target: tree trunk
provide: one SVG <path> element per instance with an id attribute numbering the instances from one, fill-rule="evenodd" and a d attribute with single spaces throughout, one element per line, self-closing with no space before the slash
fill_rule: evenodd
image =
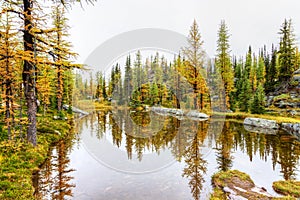
<path id="1" fill-rule="evenodd" d="M 61 66 L 58 66 L 57 71 L 58 69 L 57 74 L 58 81 L 57 86 L 57 107 L 58 111 L 61 111 L 62 109 L 62 101 L 63 89 L 63 85 L 62 85 L 63 83 L 61 70 Z"/>
<path id="2" fill-rule="evenodd" d="M 35 146 L 36 146 L 37 142 L 36 127 L 36 115 L 37 109 L 35 89 L 35 84 L 34 75 L 35 71 L 34 65 L 27 60 L 24 60 L 22 77 L 23 79 L 24 89 L 24 93 L 27 106 L 28 110 L 27 109 L 28 121 L 27 136 L 27 140 Z M 32 16 L 31 12 L 33 7 L 32 2 L 32 0 L 23 0 L 24 8 L 24 33 L 23 37 L 24 41 L 24 51 L 27 52 L 32 53 L 32 56 L 34 52 L 33 45 L 34 47 L 33 37 L 30 32 L 32 28 Z"/>
<path id="3" fill-rule="evenodd" d="M 194 109 L 197 110 L 198 110 L 197 99 L 198 101 L 197 97 L 198 99 L 197 95 L 198 97 L 197 84 L 198 83 L 194 84 L 193 84 L 194 98 Z"/>
<path id="4" fill-rule="evenodd" d="M 8 87 L 9 83 L 8 82 L 10 81 L 6 80 L 7 84 L 6 82 L 6 89 L 5 108 L 6 106 L 5 111 L 5 119 L 7 128 L 7 132 L 9 140 L 11 140 L 11 130 L 10 115 L 10 96 Z"/>
<path id="5" fill-rule="evenodd" d="M 20 136 L 23 142 L 23 135 L 22 130 L 23 132 L 22 119 L 23 116 L 22 111 L 22 107 L 23 109 L 22 102 L 22 83 L 20 83 L 19 86 L 19 96 L 20 96 L 19 100 L 20 108 L 19 117 L 20 121 L 19 122 L 20 132 Z"/>

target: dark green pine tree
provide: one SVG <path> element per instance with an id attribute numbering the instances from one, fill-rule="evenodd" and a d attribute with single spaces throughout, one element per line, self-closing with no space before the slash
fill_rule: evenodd
<path id="1" fill-rule="evenodd" d="M 143 71 L 142 64 L 142 60 L 140 51 L 139 50 L 136 54 L 136 58 L 134 62 L 133 75 L 133 92 L 132 97 L 131 99 L 134 107 L 137 107 L 141 105 L 142 101 L 141 96 L 143 79 L 142 78 Z"/>
<path id="2" fill-rule="evenodd" d="M 225 103 L 227 107 L 227 108 L 231 108 L 230 101 L 233 101 L 229 98 L 232 97 L 231 94 L 234 90 L 234 73 L 233 68 L 231 63 L 230 52 L 229 36 L 228 29 L 225 23 L 222 19 L 218 33 L 217 48 L 217 53 L 215 65 L 221 75 L 224 84 L 225 90 Z"/>
<path id="3" fill-rule="evenodd" d="M 108 95 L 111 97 L 115 87 L 115 66 L 113 66 L 111 70 L 110 79 L 108 83 Z"/>
<path id="4" fill-rule="evenodd" d="M 279 72 L 280 70 L 279 76 L 279 80 L 280 82 L 284 82 L 289 81 L 295 69 L 294 70 L 295 63 L 294 65 L 295 57 L 295 49 L 296 51 L 295 44 L 295 37 L 293 32 L 293 28 L 291 19 L 289 20 L 285 19 L 279 32 L 280 36 L 279 60 Z"/>
<path id="5" fill-rule="evenodd" d="M 265 84 L 265 80 L 266 68 L 263 55 L 262 52 L 262 50 L 259 55 L 258 62 L 258 64 L 256 74 L 257 84 L 258 86 L 260 82 L 263 86 Z"/>
<path id="6" fill-rule="evenodd" d="M 265 111 L 265 95 L 263 85 L 261 82 L 260 84 L 259 84 L 254 96 L 253 102 L 252 102 L 250 110 L 251 110 L 251 113 L 256 114 L 263 114 Z"/>
<path id="7" fill-rule="evenodd" d="M 242 67 L 242 60 L 238 61 L 236 57 L 233 57 L 233 62 L 232 60 L 234 72 L 234 88 L 235 88 L 234 92 L 231 93 L 230 100 L 231 109 L 232 111 L 236 111 L 237 107 L 238 107 L 238 103 L 239 99 L 238 99 L 241 89 L 240 91 L 241 85 Z"/>
<path id="8" fill-rule="evenodd" d="M 125 72 L 124 83 L 123 88 L 124 86 L 124 99 L 126 104 L 128 104 L 130 101 L 132 93 L 133 88 L 132 71 L 131 65 L 131 61 L 130 54 L 126 59 Z"/>
<path id="9" fill-rule="evenodd" d="M 106 86 L 105 76 L 103 77 L 102 88 L 102 94 L 104 99 L 108 98 L 107 97 Z"/>
<path id="10" fill-rule="evenodd" d="M 252 55 L 251 46 L 249 46 L 249 49 L 246 58 L 245 65 L 242 71 L 242 76 L 241 76 L 239 100 L 239 106 L 240 110 L 244 112 L 248 112 L 250 105 L 250 101 L 252 94 L 252 92 L 250 80 L 250 74 L 252 62 Z"/>
<path id="11" fill-rule="evenodd" d="M 278 77 L 277 62 L 277 51 L 273 44 L 272 46 L 272 50 L 271 54 L 270 58 L 271 56 L 270 62 L 269 60 L 267 65 L 266 63 L 266 77 L 265 90 L 267 94 L 274 91 L 276 86 L 278 82 Z M 265 63 L 267 62 L 266 59 L 266 55 L 265 58 Z"/>

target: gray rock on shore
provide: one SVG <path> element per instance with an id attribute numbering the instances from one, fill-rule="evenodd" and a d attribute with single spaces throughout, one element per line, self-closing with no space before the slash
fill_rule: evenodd
<path id="1" fill-rule="evenodd" d="M 185 116 L 190 118 L 194 120 L 204 119 L 208 119 L 210 117 L 204 113 L 199 112 L 195 110 L 190 111 L 187 113 L 186 114 L 183 110 L 174 108 L 155 107 L 154 107 L 151 107 L 151 111 L 153 111 L 160 114 L 166 115 Z"/>
<path id="2" fill-rule="evenodd" d="M 279 127 L 279 126 L 275 120 L 269 120 L 260 118 L 256 118 L 247 117 L 244 121 L 244 125 L 248 125 L 262 128 L 269 129 L 278 129 Z"/>

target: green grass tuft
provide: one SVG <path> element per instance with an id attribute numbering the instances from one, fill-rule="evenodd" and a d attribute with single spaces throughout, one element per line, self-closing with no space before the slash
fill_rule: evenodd
<path id="1" fill-rule="evenodd" d="M 298 198 L 300 198 L 300 181 L 294 181 L 290 180 L 288 181 L 277 181 L 273 183 L 273 189 L 277 192 L 281 194 L 288 195 Z"/>

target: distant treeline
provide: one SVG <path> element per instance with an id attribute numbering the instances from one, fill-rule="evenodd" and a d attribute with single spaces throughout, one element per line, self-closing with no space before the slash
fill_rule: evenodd
<path id="1" fill-rule="evenodd" d="M 122 70 L 121 65 L 117 63 L 111 69 L 110 77 L 104 77 L 103 72 L 97 72 L 95 79 L 95 88 L 89 95 L 99 99 L 109 99 L 120 105 L 128 105 L 132 107 L 138 107 L 144 104 L 149 105 L 160 105 L 168 107 L 187 108 L 192 108 L 202 110 L 214 109 L 225 110 L 229 109 L 255 113 L 265 113 L 265 95 L 270 94 L 283 88 L 287 85 L 294 85 L 299 83 L 294 83 L 291 79 L 293 72 L 299 68 L 300 60 L 300 55 L 297 48 L 291 20 L 284 20 L 284 21 L 279 31 L 280 39 L 278 46 L 273 44 L 271 50 L 267 50 L 266 46 L 262 46 L 258 53 L 254 53 L 250 45 L 244 57 L 237 57 L 230 54 L 230 50 L 229 31 L 224 21 L 221 21 L 218 33 L 216 57 L 212 59 L 208 59 L 202 47 L 203 43 L 196 21 L 192 24 L 188 37 L 189 46 L 183 47 L 181 52 L 176 56 L 172 62 L 168 62 L 164 56 L 158 53 L 149 57 L 143 62 L 141 52 L 137 52 L 134 59 L 130 55 L 126 58 L 125 69 Z M 218 98 L 218 103 L 211 105 L 215 98 Z"/>

